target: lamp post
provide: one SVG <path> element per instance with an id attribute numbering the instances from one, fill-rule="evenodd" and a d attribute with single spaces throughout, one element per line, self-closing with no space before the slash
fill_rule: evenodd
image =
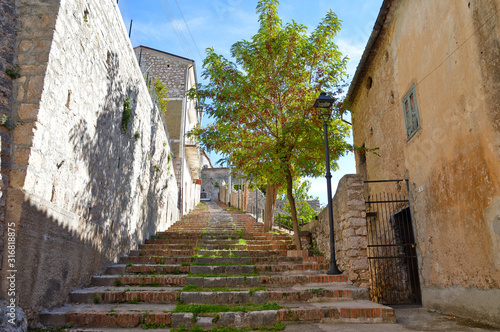
<path id="1" fill-rule="evenodd" d="M 335 251 L 335 242 L 333 220 L 332 194 L 331 183 L 330 160 L 329 155 L 328 132 L 328 122 L 331 116 L 330 108 L 331 108 L 334 102 L 333 97 L 327 96 L 325 92 L 321 92 L 313 107 L 323 108 L 322 114 L 320 115 L 320 119 L 323 120 L 324 134 L 324 141 L 326 160 L 326 172 L 325 176 L 327 183 L 327 196 L 329 221 L 330 239 L 330 248 L 331 252 L 330 259 L 330 267 L 326 274 L 333 275 L 341 274 L 336 264 Z"/>

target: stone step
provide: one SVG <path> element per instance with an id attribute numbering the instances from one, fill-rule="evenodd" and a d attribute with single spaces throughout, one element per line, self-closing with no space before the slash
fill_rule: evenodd
<path id="1" fill-rule="evenodd" d="M 298 257 L 306 257 L 313 253 L 306 250 L 251 250 L 198 250 L 196 254 L 203 256 L 219 256 L 224 257 L 228 256 L 251 257 L 264 257 L 275 256 Z"/>
<path id="2" fill-rule="evenodd" d="M 272 234 L 260 232 L 217 232 L 205 233 L 201 232 L 191 233 L 169 232 L 158 232 L 151 240 L 157 239 L 161 240 L 178 239 L 213 239 L 211 240 L 234 238 L 241 238 L 247 240 L 251 239 L 260 240 L 289 240 L 292 238 L 288 235 L 282 235 Z"/>
<path id="3" fill-rule="evenodd" d="M 222 291 L 215 290 L 189 291 L 184 291 L 179 287 L 94 287 L 73 291 L 69 296 L 70 302 L 75 304 L 82 303 L 94 304 L 111 303 L 124 303 L 135 304 L 140 303 L 173 304 L 177 303 L 190 304 L 222 304 L 226 305 L 248 303 L 266 303 L 270 302 L 285 303 L 313 302 L 344 301 L 356 299 L 368 299 L 369 295 L 367 290 L 357 288 L 345 283 L 331 283 L 327 285 L 321 284 L 309 284 L 281 289 L 245 289 L 241 287 L 233 290 L 229 289 Z"/>
<path id="4" fill-rule="evenodd" d="M 237 244 L 239 243 L 231 244 L 208 244 L 199 242 L 201 243 L 195 244 L 143 244 L 139 246 L 139 250 L 159 250 L 157 249 L 166 250 L 192 250 L 196 248 L 204 250 L 294 250 L 295 246 L 291 244 Z"/>
<path id="5" fill-rule="evenodd" d="M 286 323 L 314 322 L 321 323 L 395 323 L 394 309 L 364 300 L 324 303 L 285 303 L 283 308 L 276 310 L 267 310 L 243 312 L 224 312 L 195 316 L 191 313 L 173 312 L 175 305 L 161 304 L 141 304 L 139 312 L 137 305 L 129 304 L 68 305 L 40 313 L 40 320 L 43 325 L 52 327 L 70 324 L 74 327 L 81 328 L 110 327 L 133 328 L 143 324 L 147 326 L 169 326 L 176 328 L 183 326 L 188 329 L 196 325 L 201 328 L 209 330 L 215 327 L 219 328 L 228 327 L 272 327 L 279 321 Z"/>
<path id="6" fill-rule="evenodd" d="M 138 275 L 104 275 L 91 277 L 91 286 L 123 286 L 127 285 L 158 286 L 182 286 L 190 284 L 202 287 L 258 287 L 262 286 L 267 287 L 293 286 L 299 284 L 314 283 L 347 282 L 348 278 L 344 275 L 329 275 L 317 273 L 315 274 L 271 275 L 251 276 L 221 276 L 217 277 L 197 276 L 188 276 L 187 274 L 142 276 Z"/>
<path id="7" fill-rule="evenodd" d="M 123 274 L 187 274 L 191 273 L 200 274 L 250 274 L 255 272 L 259 273 L 274 272 L 305 271 L 311 270 L 316 271 L 325 271 L 329 269 L 329 263 L 324 262 L 322 263 L 314 262 L 298 263 L 290 262 L 284 265 L 282 261 L 271 264 L 266 264 L 266 262 L 260 264 L 257 262 L 253 264 L 249 258 L 239 257 L 197 257 L 190 262 L 182 264 L 124 264 L 114 264 L 107 267 L 106 274 L 116 275 Z"/>
<path id="8" fill-rule="evenodd" d="M 297 271 L 305 271 L 309 270 L 322 271 L 320 270 L 327 271 L 331 265 L 328 263 L 324 263 L 310 262 L 312 263 L 290 264 L 267 264 L 255 265 L 256 269 L 258 273 L 265 272 L 276 272 Z"/>
<path id="9" fill-rule="evenodd" d="M 155 249 L 151 249 L 149 250 L 131 250 L 129 255 L 132 256 L 186 256 L 192 256 L 198 253 L 194 250 L 181 250 Z"/>
<path id="10" fill-rule="evenodd" d="M 118 264 L 109 265 L 105 275 L 93 276 L 90 287 L 72 292 L 69 297 L 71 304 L 42 313 L 39 320 L 47 326 L 62 326 L 71 323 L 77 328 L 135 328 L 144 324 L 142 328 L 175 328 L 184 327 L 188 330 L 196 324 L 202 329 L 225 328 L 272 327 L 279 321 L 292 324 L 298 323 L 341 322 L 357 323 L 364 322 L 382 323 L 395 321 L 393 309 L 364 300 L 369 297 L 368 290 L 355 287 L 349 284 L 347 275 L 326 275 L 329 265 L 327 257 L 313 256 L 313 252 L 308 250 L 295 250 L 290 236 L 263 232 L 263 227 L 242 214 L 231 211 L 223 217 L 232 221 L 212 222 L 208 214 L 216 208 L 212 205 L 210 209 L 198 209 L 164 232 L 159 232 L 125 257 L 121 257 Z M 225 308 L 217 313 L 207 313 L 196 315 L 190 312 L 178 312 L 204 304 L 253 307 L 261 310 L 247 312 Z"/>
<path id="11" fill-rule="evenodd" d="M 244 264 L 249 261 L 255 264 L 289 263 L 316 262 L 321 262 L 319 263 L 327 262 L 326 258 L 322 257 L 288 257 L 278 256 L 256 257 L 232 257 L 228 256 L 224 257 L 204 257 L 182 256 L 175 257 L 167 256 L 128 256 L 126 257 L 120 257 L 119 262 L 121 264 L 125 264 L 129 263 L 136 264 L 178 264 L 195 262 L 196 263 L 202 263 L 214 265 L 221 264 Z"/>
<path id="12" fill-rule="evenodd" d="M 237 244 L 241 239 L 245 240 L 247 244 L 251 245 L 274 244 L 288 244 L 292 245 L 293 243 L 290 239 L 282 240 L 257 240 L 249 238 L 245 239 L 241 238 L 228 238 L 226 239 L 194 239 L 190 240 L 182 239 L 150 239 L 145 241 L 145 244 L 159 244 L 182 245 L 201 245 L 220 244 L 224 245 L 228 244 L 230 245 Z"/>
<path id="13" fill-rule="evenodd" d="M 256 266 L 247 264 L 241 265 L 221 265 L 217 266 L 201 265 L 197 265 L 193 262 L 194 265 L 186 266 L 176 264 L 168 265 L 144 264 L 128 266 L 124 264 L 116 264 L 109 267 L 106 272 L 108 274 L 141 274 L 145 275 L 172 274 L 226 274 L 230 275 L 245 274 L 252 274 L 256 272 Z"/>

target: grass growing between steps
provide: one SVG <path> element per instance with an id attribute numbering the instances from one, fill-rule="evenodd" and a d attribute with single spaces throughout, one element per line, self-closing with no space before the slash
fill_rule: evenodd
<path id="1" fill-rule="evenodd" d="M 284 307 L 274 302 L 268 302 L 270 303 L 261 304 L 251 303 L 236 305 L 216 305 L 212 304 L 208 305 L 192 304 L 194 305 L 178 304 L 177 307 L 171 312 L 176 313 L 188 312 L 193 313 L 194 319 L 196 319 L 197 315 L 204 313 L 236 312 L 262 311 L 267 310 L 278 310 Z M 213 319 L 216 320 L 217 316 Z"/>
<path id="2" fill-rule="evenodd" d="M 234 288 L 220 287 L 202 287 L 190 284 L 188 284 L 181 289 L 180 292 L 232 292 L 247 291 L 251 294 L 255 293 L 257 291 L 267 291 L 268 289 L 264 287 L 258 287 L 247 289 Z"/>
<path id="3" fill-rule="evenodd" d="M 218 277 L 222 278 L 233 277 L 256 277 L 261 275 L 257 273 L 247 274 L 236 274 L 232 275 L 228 274 L 191 274 L 191 273 L 187 276 L 190 277 L 198 277 L 209 278 Z"/>
<path id="4" fill-rule="evenodd" d="M 229 327 L 214 327 L 209 330 L 205 330 L 201 328 L 196 325 L 189 329 L 186 327 L 175 328 L 170 330 L 172 332 L 245 332 L 258 330 L 259 331 L 284 331 L 286 326 L 282 322 L 278 321 L 274 326 L 270 327 L 260 326 L 262 327 L 245 327 L 241 328 Z"/>
<path id="5" fill-rule="evenodd" d="M 211 263 L 213 264 L 207 263 L 197 263 L 195 262 L 191 263 L 187 263 L 185 262 L 181 263 L 181 266 L 241 266 L 254 265 L 256 264 L 249 261 L 248 262 L 241 264 L 222 263 Z"/>

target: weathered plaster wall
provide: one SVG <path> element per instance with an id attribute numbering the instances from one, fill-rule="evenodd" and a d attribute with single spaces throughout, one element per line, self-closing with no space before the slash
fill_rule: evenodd
<path id="1" fill-rule="evenodd" d="M 103 270 L 108 264 L 135 247 L 158 230 L 164 230 L 178 218 L 177 201 L 177 186 L 173 173 L 173 166 L 168 157 L 170 150 L 159 110 L 153 105 L 115 2 L 111 1 L 85 0 L 75 2 L 67 0 L 34 2 L 19 0 L 17 4 L 18 25 L 17 30 L 16 53 L 22 76 L 16 81 L 15 106 L 16 115 L 12 118 L 25 122 L 13 130 L 14 142 L 12 152 L 14 162 L 7 198 L 7 221 L 17 223 L 17 236 L 18 304 L 34 319 L 37 311 L 63 302 L 71 290 L 89 282 L 91 276 Z M 121 131 L 125 99 L 130 101 L 131 115 L 127 130 Z"/>
<path id="2" fill-rule="evenodd" d="M 500 270 L 498 249 L 500 245 L 500 144 L 500 123 L 498 114 L 500 77 L 499 50 L 500 0 L 450 1 L 401 1 L 393 2 L 390 14 L 375 48 L 376 54 L 363 79 L 363 85 L 352 102 L 355 144 L 381 148 L 378 155 L 357 156 L 357 169 L 369 179 L 390 179 L 408 177 L 411 183 L 410 194 L 412 201 L 424 305 L 451 311 L 457 314 L 488 320 L 500 324 L 498 313 L 498 301 L 491 302 L 500 287 Z M 407 142 L 406 140 L 401 99 L 414 83 L 422 128 Z M 451 289 L 455 294 L 453 302 L 435 294 L 447 294 Z"/>
<path id="3" fill-rule="evenodd" d="M 11 117 L 13 89 L 12 78 L 6 74 L 6 69 L 14 69 L 15 25 L 15 0 L 0 0 L 0 119 L 6 116 Z M 2 270 L 4 237 L 6 196 L 5 191 L 8 187 L 8 171 L 10 163 L 9 154 L 11 142 L 11 137 L 8 129 L 4 126 L 0 126 L 0 219 L 0 276 Z M 0 295 L 0 299 L 2 299 L 3 295 Z"/>
<path id="4" fill-rule="evenodd" d="M 356 285 L 365 288 L 369 288 L 370 284 L 369 277 L 369 268 L 367 256 L 367 238 L 366 215 L 366 208 L 364 196 L 364 191 L 363 176 L 356 174 L 350 174 L 344 176 L 339 182 L 336 193 L 332 201 L 335 236 L 335 250 L 337 263 L 339 270 L 347 274 L 352 282 Z M 326 257 L 330 257 L 330 235 L 328 209 L 324 208 L 316 219 L 303 226 L 301 230 L 310 232 L 313 243 L 315 243 L 317 247 Z"/>

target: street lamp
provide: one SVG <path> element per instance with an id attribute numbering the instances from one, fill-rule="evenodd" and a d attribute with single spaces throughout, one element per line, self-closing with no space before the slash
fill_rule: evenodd
<path id="1" fill-rule="evenodd" d="M 328 122 L 331 116 L 331 112 L 330 110 L 335 100 L 324 92 L 321 92 L 313 107 L 322 108 L 323 110 L 319 118 L 323 120 L 324 134 L 324 141 L 326 160 L 326 172 L 325 177 L 327 182 L 328 208 L 329 221 L 330 239 L 330 248 L 331 252 L 330 259 L 330 268 L 326 274 L 333 275 L 341 274 L 336 264 L 335 251 L 335 242 L 333 220 L 332 194 L 331 183 L 332 176 L 330 170 L 329 148 L 328 139 Z"/>

